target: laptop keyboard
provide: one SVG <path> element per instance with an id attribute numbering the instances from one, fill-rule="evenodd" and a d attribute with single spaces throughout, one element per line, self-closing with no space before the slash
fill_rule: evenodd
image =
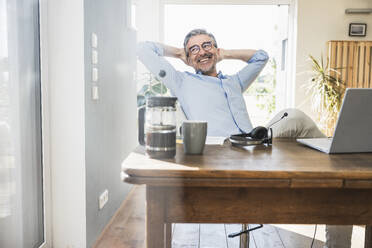
<path id="1" fill-rule="evenodd" d="M 311 144 L 315 144 L 314 145 L 322 148 L 329 149 L 332 141 L 332 138 L 320 138 L 316 139 L 311 139 L 311 141 L 309 140 L 311 143 Z"/>
<path id="2" fill-rule="evenodd" d="M 328 137 L 330 138 L 315 138 L 305 139 L 301 139 L 302 143 L 306 144 L 312 147 L 317 148 L 324 151 L 328 151 L 330 148 L 332 140 L 332 137 Z"/>

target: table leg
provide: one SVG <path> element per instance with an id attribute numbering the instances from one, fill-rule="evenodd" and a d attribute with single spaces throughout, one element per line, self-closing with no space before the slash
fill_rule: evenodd
<path id="1" fill-rule="evenodd" d="M 244 233 L 240 235 L 240 248 L 249 248 L 249 242 L 250 238 L 249 236 L 249 232 L 245 233 Z M 249 225 L 247 224 L 242 224 L 242 230 L 245 230 L 249 229 Z"/>
<path id="2" fill-rule="evenodd" d="M 171 248 L 172 246 L 172 223 L 168 223 L 164 224 L 166 225 L 166 248 Z"/>
<path id="3" fill-rule="evenodd" d="M 368 248 L 372 248 L 372 226 L 366 225 L 365 232 L 365 246 L 363 247 Z"/>
<path id="4" fill-rule="evenodd" d="M 146 248 L 165 248 L 165 220 L 164 211 L 165 213 L 164 204 L 164 190 L 160 187 L 155 187 L 147 186 L 146 189 L 147 213 L 146 220 Z"/>

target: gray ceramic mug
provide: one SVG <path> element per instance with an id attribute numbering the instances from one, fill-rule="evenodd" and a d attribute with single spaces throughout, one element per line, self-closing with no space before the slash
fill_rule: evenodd
<path id="1" fill-rule="evenodd" d="M 202 154 L 204 149 L 207 133 L 207 122 L 205 121 L 194 121 L 188 120 L 190 121 L 184 121 L 182 125 L 182 130 L 183 142 L 184 152 L 187 154 Z"/>

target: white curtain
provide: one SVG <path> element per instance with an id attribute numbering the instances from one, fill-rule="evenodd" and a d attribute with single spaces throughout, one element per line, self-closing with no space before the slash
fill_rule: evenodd
<path id="1" fill-rule="evenodd" d="M 0 247 L 9 247 L 20 248 L 39 247 L 44 241 L 42 172 L 40 97 L 39 34 L 38 0 L 0 0 Z"/>

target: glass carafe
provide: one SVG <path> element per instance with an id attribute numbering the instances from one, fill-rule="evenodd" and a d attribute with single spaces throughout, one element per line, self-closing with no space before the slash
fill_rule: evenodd
<path id="1" fill-rule="evenodd" d="M 177 97 L 149 97 L 147 100 L 146 105 L 144 129 L 145 135 L 146 153 L 149 157 L 154 158 L 164 159 L 169 158 L 173 158 L 176 153 L 176 103 Z"/>

